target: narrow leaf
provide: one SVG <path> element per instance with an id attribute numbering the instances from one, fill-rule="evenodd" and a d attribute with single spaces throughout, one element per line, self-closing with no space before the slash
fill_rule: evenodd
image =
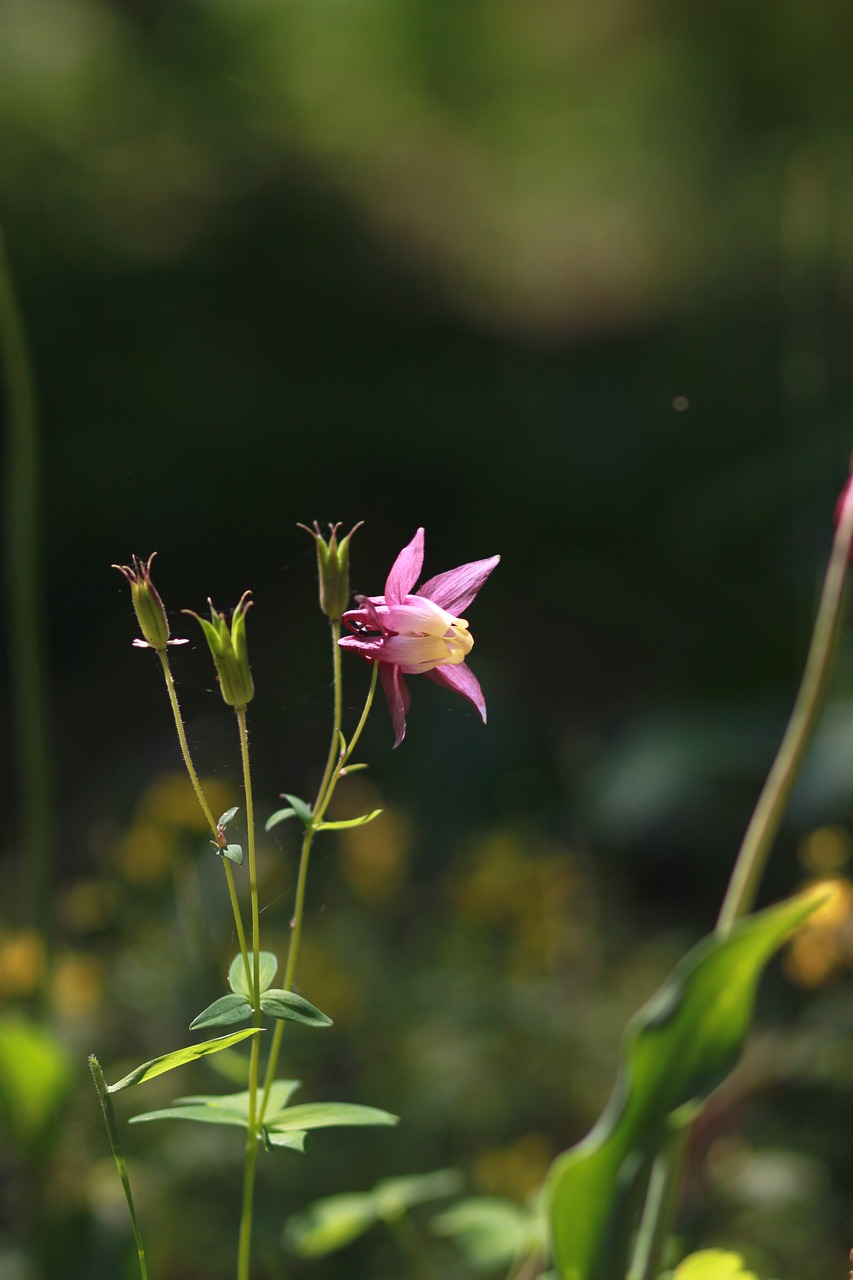
<path id="1" fill-rule="evenodd" d="M 283 793 L 283 797 L 293 809 L 296 815 L 305 826 L 310 828 L 313 824 L 313 813 L 311 807 L 305 801 L 294 795 L 287 793 Z"/>
<path id="2" fill-rule="evenodd" d="M 261 1009 L 272 1017 L 284 1020 L 290 1020 L 314 1027 L 324 1027 L 332 1025 L 332 1020 L 301 996 L 289 991 L 274 989 L 268 989 L 261 997 Z"/>
<path id="3" fill-rule="evenodd" d="M 276 811 L 268 818 L 265 824 L 265 830 L 268 832 L 277 825 L 291 817 L 296 816 L 296 810 L 290 806 Z"/>
<path id="4" fill-rule="evenodd" d="M 377 818 L 384 811 L 381 809 L 377 809 L 369 813 L 356 818 L 344 820 L 332 821 L 328 822 L 324 821 L 318 824 L 316 831 L 331 830 L 343 830 L 363 826 Z"/>
<path id="5" fill-rule="evenodd" d="M 237 994 L 230 994 L 217 999 L 193 1020 L 190 1025 L 191 1030 L 203 1028 L 208 1026 L 225 1025 L 241 1021 L 251 1015 L 253 1008 L 245 996 Z"/>
<path id="6" fill-rule="evenodd" d="M 260 1032 L 262 1028 L 253 1027 L 221 1037 L 206 1041 L 166 1054 L 140 1065 L 116 1083 L 107 1087 L 111 1094 L 128 1088 L 209 1054 L 216 1053 Z"/>
<path id="7" fill-rule="evenodd" d="M 247 987 L 245 967 L 242 955 L 238 954 L 232 961 L 229 968 L 228 983 L 234 993 L 250 999 L 250 994 Z M 278 966 L 278 960 L 274 953 L 262 950 L 259 954 L 259 975 L 261 992 L 265 991 L 274 979 Z M 250 969 L 252 964 L 252 959 L 250 955 Z"/>
<path id="8" fill-rule="evenodd" d="M 355 1104 L 339 1103 L 311 1103 L 286 1108 L 267 1117 L 265 1123 L 268 1130 L 282 1132 L 295 1129 L 311 1129 L 340 1126 L 396 1125 L 400 1118 L 380 1109 Z"/>
<path id="9" fill-rule="evenodd" d="M 768 961 L 790 933 L 812 913 L 824 897 L 811 891 L 739 922 L 727 936 L 712 934 L 685 956 L 656 995 L 629 1023 L 623 1039 L 620 1071 L 611 1099 L 588 1137 L 554 1161 L 546 1184 L 545 1199 L 557 1271 L 564 1280 L 613 1280 L 626 1274 L 628 1249 L 636 1211 L 652 1162 L 673 1126 L 687 1122 L 735 1065 L 748 1031 L 758 980 Z"/>
<path id="10" fill-rule="evenodd" d="M 235 806 L 225 811 L 219 818 L 216 825 L 219 827 L 225 827 L 232 821 L 239 811 L 239 807 Z"/>
<path id="11" fill-rule="evenodd" d="M 248 1122 L 246 1116 L 225 1107 L 217 1107 L 192 1103 L 176 1104 L 169 1107 L 137 1115 L 131 1118 L 129 1123 L 142 1123 L 157 1120 L 187 1120 L 205 1123 L 231 1126 L 246 1128 Z"/>

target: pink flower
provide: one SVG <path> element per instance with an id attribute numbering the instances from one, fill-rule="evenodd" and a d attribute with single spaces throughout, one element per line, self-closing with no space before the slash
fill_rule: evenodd
<path id="1" fill-rule="evenodd" d="M 379 675 L 389 704 L 397 747 L 405 735 L 410 696 L 403 675 L 425 674 L 436 683 L 463 695 L 477 708 L 485 724 L 486 708 L 480 685 L 464 661 L 474 644 L 465 619 L 458 616 L 467 608 L 500 560 L 497 556 L 463 565 L 427 580 L 416 592 L 412 590 L 422 568 L 424 549 L 424 530 L 420 527 L 411 542 L 400 552 L 387 577 L 384 596 L 357 598 L 359 607 L 343 614 L 343 623 L 355 634 L 341 638 L 340 647 L 360 653 L 366 660 L 379 663 Z"/>

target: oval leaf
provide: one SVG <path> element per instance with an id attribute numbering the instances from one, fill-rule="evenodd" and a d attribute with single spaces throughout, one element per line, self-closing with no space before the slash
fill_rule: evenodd
<path id="1" fill-rule="evenodd" d="M 296 811 L 291 807 L 287 807 L 274 812 L 267 820 L 265 824 L 265 830 L 268 832 L 276 826 L 291 817 L 296 816 Z"/>
<path id="2" fill-rule="evenodd" d="M 191 1030 L 217 1025 L 225 1025 L 240 1021 L 251 1015 L 253 1008 L 245 996 L 237 994 L 228 994 L 216 1000 L 194 1019 L 190 1026 Z"/>
<path id="3" fill-rule="evenodd" d="M 226 858 L 240 866 L 243 864 L 243 854 L 242 847 L 238 844 L 229 844 L 220 851 L 222 856 Z"/>
<path id="4" fill-rule="evenodd" d="M 629 1023 L 623 1039 L 619 1076 L 610 1101 L 588 1137 L 554 1161 L 546 1184 L 545 1199 L 557 1272 L 565 1280 L 606 1280 L 626 1272 L 635 1211 L 653 1161 L 674 1124 L 685 1123 L 711 1091 L 719 1085 L 737 1061 L 749 1027 L 758 980 L 768 961 L 789 935 L 823 902 L 823 895 L 812 891 L 740 921 L 727 936 L 712 934 L 685 956 L 658 992 Z"/>
<path id="5" fill-rule="evenodd" d="M 290 1020 L 314 1027 L 324 1027 L 332 1025 L 332 1020 L 300 995 L 285 990 L 269 989 L 261 996 L 261 1009 L 272 1017 L 284 1020 Z"/>
<path id="6" fill-rule="evenodd" d="M 286 1108 L 268 1117 L 264 1123 L 269 1131 L 283 1132 L 296 1129 L 311 1129 L 340 1126 L 396 1125 L 400 1118 L 380 1109 L 355 1104 L 339 1103 L 312 1103 Z"/>
<path id="7" fill-rule="evenodd" d="M 116 1083 L 108 1087 L 109 1093 L 116 1093 L 207 1055 L 218 1052 L 260 1032 L 262 1028 L 253 1027 L 200 1043 L 166 1054 L 140 1065 Z"/>
<path id="8" fill-rule="evenodd" d="M 310 828 L 313 824 L 313 813 L 310 805 L 300 798 L 294 795 L 287 793 L 283 793 L 283 797 L 293 809 L 296 815 L 305 826 Z"/>
<path id="9" fill-rule="evenodd" d="M 229 968 L 228 982 L 233 992 L 249 999 L 251 994 L 247 988 L 245 966 L 242 955 L 238 954 L 232 961 Z M 274 953 L 262 950 L 259 954 L 259 972 L 261 993 L 266 991 L 275 977 L 278 966 L 278 960 Z M 250 970 L 252 966 L 252 955 L 249 958 Z"/>
<path id="10" fill-rule="evenodd" d="M 235 806 L 225 811 L 219 818 L 216 825 L 219 827 L 225 827 L 232 821 L 239 811 L 239 807 Z"/>

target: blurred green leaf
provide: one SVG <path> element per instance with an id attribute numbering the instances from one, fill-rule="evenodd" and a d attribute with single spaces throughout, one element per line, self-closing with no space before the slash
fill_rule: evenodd
<path id="1" fill-rule="evenodd" d="M 706 1249 L 689 1255 L 678 1265 L 673 1274 L 673 1280 L 757 1280 L 755 1274 L 746 1268 L 743 1258 L 738 1253 L 716 1249 Z"/>
<path id="2" fill-rule="evenodd" d="M 316 1027 L 324 1027 L 332 1025 L 332 1020 L 300 995 L 285 990 L 269 989 L 261 997 L 261 1007 L 267 1014 L 278 1019 L 289 1020 Z"/>
<path id="3" fill-rule="evenodd" d="M 216 1000 L 197 1016 L 190 1024 L 190 1030 L 217 1025 L 225 1025 L 243 1020 L 252 1014 L 252 1007 L 245 995 L 229 994 Z"/>
<path id="4" fill-rule="evenodd" d="M 282 1132 L 295 1129 L 311 1129 L 338 1126 L 396 1125 L 400 1118 L 380 1109 L 357 1104 L 339 1103 L 311 1103 L 283 1109 L 267 1117 L 264 1124 L 268 1130 Z"/>
<path id="5" fill-rule="evenodd" d="M 243 863 L 243 852 L 242 847 L 238 844 L 228 844 L 220 851 L 222 856 L 227 858 L 241 867 Z"/>
<path id="6" fill-rule="evenodd" d="M 0 1124 L 16 1143 L 24 1147 L 39 1141 L 56 1115 L 68 1088 L 71 1072 L 70 1061 L 64 1048 L 48 1030 L 21 1017 L 9 1015 L 0 1019 Z"/>
<path id="7" fill-rule="evenodd" d="M 234 993 L 250 999 L 250 995 L 246 981 L 245 966 L 242 955 L 238 954 L 232 961 L 229 968 L 228 983 Z M 278 966 L 278 961 L 274 953 L 262 950 L 259 954 L 259 977 L 261 993 L 266 991 L 275 976 Z M 252 963 L 252 958 L 250 954 L 250 968 Z"/>
<path id="8" fill-rule="evenodd" d="M 766 963 L 794 929 L 820 905 L 824 895 L 809 892 L 739 922 L 728 936 L 711 935 L 685 956 L 655 996 L 628 1024 L 623 1041 L 620 1073 L 610 1101 L 588 1137 L 554 1161 L 546 1186 L 546 1203 L 557 1270 L 565 1280 L 614 1280 L 625 1275 L 628 1248 L 637 1203 L 653 1160 L 672 1125 L 686 1123 L 735 1065 L 750 1024 L 758 980 Z"/>
<path id="9" fill-rule="evenodd" d="M 116 1093 L 207 1055 L 218 1052 L 260 1032 L 262 1028 L 249 1028 L 163 1055 L 140 1065 L 116 1083 L 108 1087 L 109 1093 Z"/>
<path id="10" fill-rule="evenodd" d="M 239 811 L 239 807 L 235 806 L 225 811 L 219 818 L 216 825 L 219 827 L 225 827 L 232 821 Z"/>
<path id="11" fill-rule="evenodd" d="M 471 1266 L 479 1270 L 490 1270 L 507 1267 L 543 1248 L 542 1229 L 539 1219 L 533 1212 L 512 1201 L 496 1197 L 474 1197 L 456 1204 L 433 1219 L 432 1228 L 438 1234 L 453 1239 Z"/>
<path id="12" fill-rule="evenodd" d="M 343 830 L 365 825 L 379 816 L 384 811 L 381 809 L 377 809 L 373 811 L 356 818 L 329 822 L 324 821 L 317 825 L 316 830 L 320 831 L 327 830 Z"/>
<path id="13" fill-rule="evenodd" d="M 296 815 L 296 810 L 291 807 L 286 807 L 274 812 L 267 820 L 265 824 L 265 830 L 269 831 L 282 822 Z"/>
<path id="14" fill-rule="evenodd" d="M 293 1252 L 304 1257 L 319 1257 L 342 1248 L 381 1220 L 393 1220 L 418 1204 L 455 1194 L 461 1185 L 461 1177 L 457 1170 L 445 1169 L 426 1174 L 382 1180 L 369 1192 L 336 1195 L 319 1200 L 288 1220 L 284 1234 L 284 1244 Z"/>

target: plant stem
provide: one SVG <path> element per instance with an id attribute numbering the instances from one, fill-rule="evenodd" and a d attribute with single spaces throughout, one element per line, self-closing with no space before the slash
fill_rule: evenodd
<path id="1" fill-rule="evenodd" d="M 47 692 L 38 507 L 39 445 L 35 389 L 23 322 L 0 231 L 0 357 L 8 431 L 4 535 L 8 599 L 9 658 L 18 779 L 21 790 L 21 847 L 27 851 L 22 863 L 25 879 L 23 896 L 26 915 L 50 939 L 53 931 L 49 927 L 49 886 L 54 858 L 53 784 L 48 732 Z"/>
<path id="2" fill-rule="evenodd" d="M 789 722 L 742 841 L 718 918 L 715 931 L 723 938 L 729 934 L 738 919 L 752 910 L 769 854 L 813 734 L 827 686 L 841 616 L 849 555 L 853 538 L 853 499 L 849 495 L 844 503 L 833 542 L 804 671 Z M 628 1280 L 654 1280 L 660 1269 L 662 1255 L 674 1218 L 686 1158 L 690 1130 L 687 1126 L 676 1131 L 655 1162 Z"/>
<path id="3" fill-rule="evenodd" d="M 254 1186 L 258 1144 L 258 1118 L 259 1036 L 254 1036 L 251 1050 L 248 1087 L 249 1097 L 247 1135 L 240 1228 L 239 1234 L 237 1280 L 249 1280 L 250 1273 Z M 247 840 L 252 922 L 252 979 L 251 986 L 254 1026 L 261 1026 L 259 966 L 260 944 L 260 929 L 254 818 L 246 707 L 236 708 L 239 731 L 246 808 Z"/>
<path id="4" fill-rule="evenodd" d="M 109 1092 L 100 1064 L 95 1056 L 91 1055 L 88 1060 L 104 1116 L 107 1132 L 117 1169 L 124 1191 L 138 1255 L 141 1279 L 148 1280 L 148 1275 L 143 1244 L 134 1204 L 127 1168 L 116 1119 Z"/>
<path id="5" fill-rule="evenodd" d="M 169 697 L 184 763 L 197 799 L 215 840 L 219 837 L 217 825 L 205 796 L 191 756 L 167 652 L 163 650 L 157 650 Z M 244 929 L 233 874 L 229 860 L 223 856 L 222 861 L 225 872 L 235 925 L 241 953 L 243 958 L 248 990 L 252 990 L 252 977 Z"/>
<path id="6" fill-rule="evenodd" d="M 371 682 L 362 712 L 351 741 L 341 751 L 342 689 L 342 677 L 339 645 L 340 623 L 333 620 L 332 629 L 334 682 L 335 689 L 333 726 L 329 753 L 325 770 L 312 811 L 314 821 L 319 822 L 329 805 L 338 781 L 362 734 L 373 703 L 378 675 L 378 663 L 372 663 Z M 301 940 L 308 869 L 315 830 L 313 826 L 304 830 L 291 928 L 291 935 L 283 987 L 290 991 L 296 975 Z M 260 1116 L 264 1116 L 277 1066 L 283 1034 L 284 1020 L 277 1020 L 266 1070 Z"/>

